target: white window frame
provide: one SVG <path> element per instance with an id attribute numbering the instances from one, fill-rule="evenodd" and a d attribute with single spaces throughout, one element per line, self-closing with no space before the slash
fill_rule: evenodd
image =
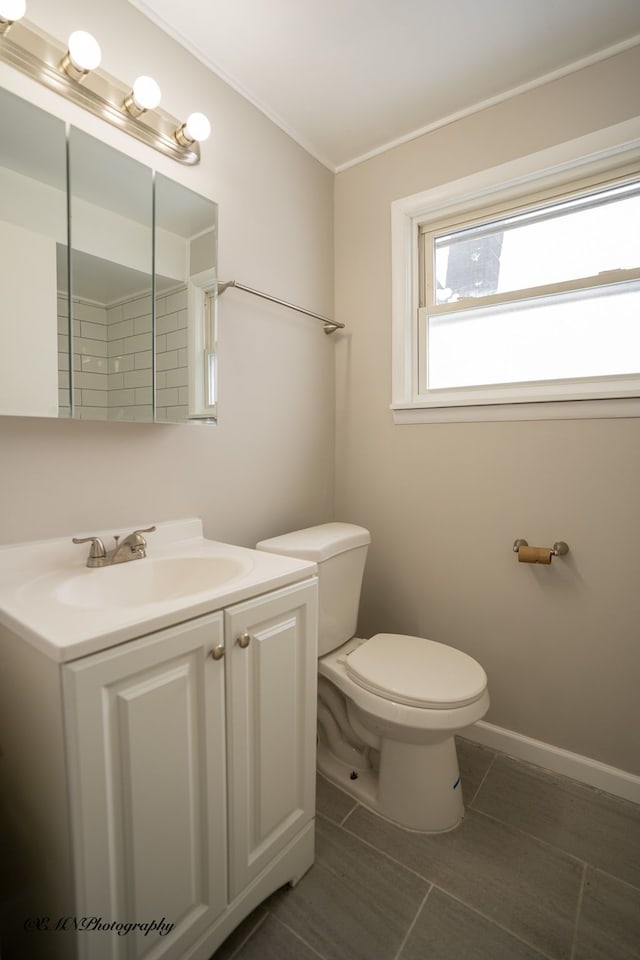
<path id="1" fill-rule="evenodd" d="M 606 378 L 606 388 L 596 400 L 583 390 L 581 399 L 557 399 L 565 395 L 577 394 L 575 387 L 558 384 L 538 384 L 532 394 L 530 386 L 509 385 L 478 390 L 462 388 L 425 398 L 419 394 L 419 229 L 422 224 L 455 216 L 470 217 L 490 206 L 534 200 L 536 195 L 565 187 L 569 191 L 576 185 L 631 173 L 640 163 L 640 117 L 587 136 L 396 201 L 391 205 L 392 259 L 392 408 L 395 423 L 491 420 L 564 419 L 640 416 L 640 396 L 615 396 L 622 388 L 614 383 L 621 378 Z"/>
<path id="2" fill-rule="evenodd" d="M 217 420 L 217 396 L 213 395 L 213 402 L 210 403 L 212 388 L 210 376 L 212 369 L 214 376 L 213 393 L 217 392 L 216 350 L 217 344 L 217 277 L 215 268 L 210 268 L 200 273 L 191 275 L 188 282 L 188 314 L 190 318 L 188 340 L 188 414 L 189 420 Z"/>

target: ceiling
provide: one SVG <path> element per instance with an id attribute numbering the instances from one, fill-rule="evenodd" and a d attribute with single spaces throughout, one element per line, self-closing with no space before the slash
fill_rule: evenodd
<path id="1" fill-rule="evenodd" d="M 330 169 L 340 169 L 452 119 L 640 42 L 640 0 L 369 0 L 179 0 L 129 0 L 137 8 L 174 37 Z"/>

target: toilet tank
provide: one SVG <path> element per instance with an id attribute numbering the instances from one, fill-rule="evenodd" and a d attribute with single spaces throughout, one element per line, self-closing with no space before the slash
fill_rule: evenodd
<path id="1" fill-rule="evenodd" d="M 355 635 L 363 574 L 370 537 L 369 531 L 362 527 L 347 523 L 333 522 L 296 531 L 259 542 L 256 549 L 277 554 L 313 561 L 318 565 L 319 622 L 318 627 L 318 655 L 322 656 L 338 647 Z"/>

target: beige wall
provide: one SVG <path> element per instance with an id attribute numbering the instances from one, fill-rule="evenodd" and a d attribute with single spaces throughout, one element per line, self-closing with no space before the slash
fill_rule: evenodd
<path id="1" fill-rule="evenodd" d="M 339 174 L 336 180 L 336 317 L 348 324 L 348 334 L 336 344 L 337 424 L 336 517 L 369 526 L 373 539 L 365 579 L 360 628 L 365 636 L 377 631 L 411 632 L 457 646 L 478 658 L 488 673 L 492 703 L 487 721 L 637 774 L 640 770 L 638 683 L 640 679 L 640 420 L 618 420 L 433 424 L 393 426 L 390 408 L 391 334 L 390 203 L 395 200 L 640 114 L 640 47 L 621 55 L 438 130 Z M 572 552 L 548 568 L 519 565 L 511 547 L 518 536 L 540 546 L 566 539 Z"/>
<path id="2" fill-rule="evenodd" d="M 329 519 L 333 504 L 333 340 L 323 334 L 320 324 L 230 290 L 220 301 L 219 426 L 212 427 L 52 421 L 26 418 L 0 418 L 0 543 L 62 535 L 111 526 L 125 530 L 134 524 L 191 515 L 204 517 L 207 536 L 248 544 L 292 527 Z M 48 0 L 28 0 L 28 19 L 61 41 L 79 26 L 96 34 L 103 49 L 103 69 L 126 82 L 145 72 L 155 76 L 163 89 L 163 108 L 180 119 L 196 108 L 212 119 L 213 135 L 203 147 L 201 165 L 191 169 L 164 158 L 1 64 L 0 83 L 220 203 L 219 263 L 222 279 L 234 279 L 331 316 L 333 309 L 333 175 L 124 0 L 66 0 L 52 5 Z"/>

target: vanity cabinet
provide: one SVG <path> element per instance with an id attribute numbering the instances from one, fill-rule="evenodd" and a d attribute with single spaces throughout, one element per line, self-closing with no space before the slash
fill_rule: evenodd
<path id="1" fill-rule="evenodd" d="M 59 666 L 70 831 L 69 853 L 74 895 L 59 927 L 32 938 L 29 945 L 46 947 L 42 955 L 86 960 L 207 960 L 236 925 L 269 894 L 287 882 L 295 883 L 313 862 L 313 823 L 315 798 L 316 578 L 311 578 Z M 165 927 L 131 929 L 123 934 L 102 925 L 155 924 Z M 88 918 L 84 931 L 73 927 Z"/>

